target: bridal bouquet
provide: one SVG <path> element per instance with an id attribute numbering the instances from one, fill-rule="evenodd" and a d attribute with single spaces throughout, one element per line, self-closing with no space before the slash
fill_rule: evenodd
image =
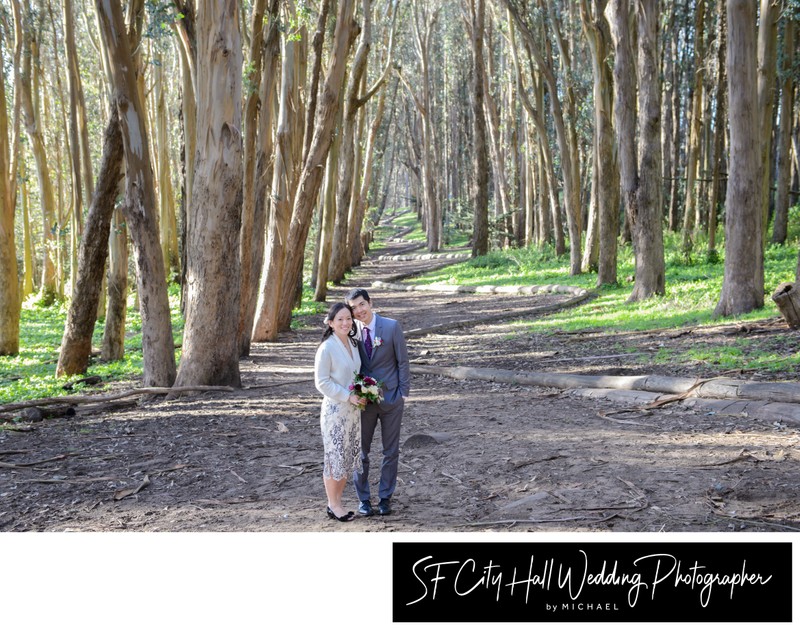
<path id="1" fill-rule="evenodd" d="M 367 400 L 367 402 L 380 403 L 383 399 L 381 392 L 381 388 L 384 384 L 371 377 L 355 372 L 353 384 L 349 388 L 352 393 L 359 397 Z M 364 406 L 358 406 L 363 410 Z"/>

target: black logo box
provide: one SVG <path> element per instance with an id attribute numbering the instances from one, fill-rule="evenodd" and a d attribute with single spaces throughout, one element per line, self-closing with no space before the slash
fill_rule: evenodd
<path id="1" fill-rule="evenodd" d="M 398 622 L 744 622 L 792 622 L 792 543 L 654 543 L 418 543 L 394 542 L 393 547 L 393 621 Z"/>

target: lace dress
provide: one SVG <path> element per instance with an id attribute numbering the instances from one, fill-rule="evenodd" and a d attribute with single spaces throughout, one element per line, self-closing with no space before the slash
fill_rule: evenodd
<path id="1" fill-rule="evenodd" d="M 321 408 L 320 420 L 324 451 L 323 477 L 339 480 L 346 477 L 355 470 L 360 470 L 361 434 L 360 423 L 361 411 L 349 402 L 350 390 L 354 374 L 360 370 L 361 361 L 356 347 L 349 353 L 337 336 L 332 335 L 318 347 L 315 360 L 315 383 L 317 388 L 324 396 Z"/>

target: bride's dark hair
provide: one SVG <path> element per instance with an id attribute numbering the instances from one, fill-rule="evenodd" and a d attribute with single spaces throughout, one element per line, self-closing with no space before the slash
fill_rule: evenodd
<path id="1" fill-rule="evenodd" d="M 325 329 L 322 336 L 322 343 L 333 334 L 333 330 L 330 324 L 331 324 L 340 310 L 347 309 L 350 313 L 352 320 L 352 327 L 348 334 L 348 336 L 354 347 L 358 344 L 355 339 L 357 332 L 357 328 L 353 314 L 352 308 L 345 302 L 337 302 L 332 305 L 329 310 L 324 321 Z"/>

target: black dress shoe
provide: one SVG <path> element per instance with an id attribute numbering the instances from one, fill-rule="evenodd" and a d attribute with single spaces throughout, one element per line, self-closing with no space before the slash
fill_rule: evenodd
<path id="1" fill-rule="evenodd" d="M 351 511 L 344 515 L 340 517 L 336 515 L 330 507 L 327 507 L 327 514 L 329 518 L 334 519 L 341 522 L 348 522 L 354 520 L 354 513 Z"/>
<path id="2" fill-rule="evenodd" d="M 378 506 L 378 515 L 385 516 L 391 514 L 392 511 L 390 499 L 384 498 L 379 501 Z"/>
<path id="3" fill-rule="evenodd" d="M 373 509 L 369 500 L 361 501 L 360 506 L 358 510 L 359 514 L 366 516 L 371 516 L 375 513 Z"/>

